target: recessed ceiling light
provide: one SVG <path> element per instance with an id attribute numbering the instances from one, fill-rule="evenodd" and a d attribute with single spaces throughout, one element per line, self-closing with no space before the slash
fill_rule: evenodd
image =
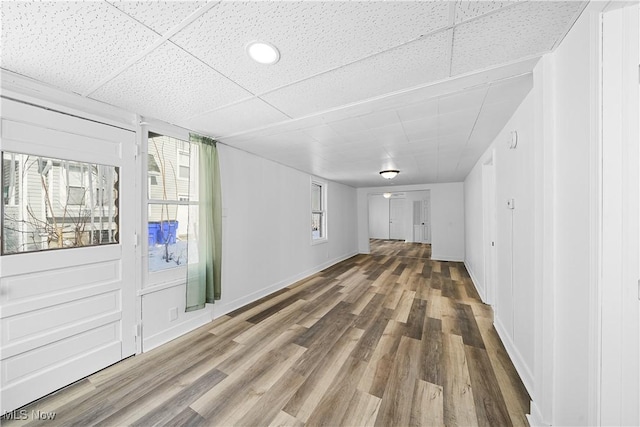
<path id="1" fill-rule="evenodd" d="M 380 174 L 381 176 L 386 179 L 392 179 L 399 174 L 399 171 L 397 170 L 384 170 L 380 172 Z"/>
<path id="2" fill-rule="evenodd" d="M 280 58 L 280 54 L 277 48 L 273 45 L 269 43 L 261 41 L 251 41 L 246 47 L 246 51 L 250 58 L 257 62 L 261 64 L 270 65 L 274 64 L 278 62 Z"/>
<path id="3" fill-rule="evenodd" d="M 386 192 L 387 193 L 383 193 L 383 197 L 387 199 L 391 197 L 392 195 L 392 193 Z"/>

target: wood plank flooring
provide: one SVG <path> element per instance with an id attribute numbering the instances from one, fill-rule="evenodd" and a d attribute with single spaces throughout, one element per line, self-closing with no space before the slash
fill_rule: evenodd
<path id="1" fill-rule="evenodd" d="M 23 408 L 28 411 L 56 412 L 55 421 L 2 420 L 2 426 L 46 424 L 88 426 L 155 425 L 178 426 L 473 426 L 527 425 L 525 414 L 529 412 L 529 398 L 492 324 L 492 309 L 481 302 L 462 263 L 430 261 L 430 246 L 372 239 L 372 254 L 358 255 L 218 319 L 212 323 L 152 351 L 121 362 Z"/>

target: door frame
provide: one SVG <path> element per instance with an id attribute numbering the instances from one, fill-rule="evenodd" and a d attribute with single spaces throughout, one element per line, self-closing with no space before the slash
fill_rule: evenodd
<path id="1" fill-rule="evenodd" d="M 640 85 L 638 73 L 640 61 L 640 7 L 635 3 L 612 3 L 601 15 L 602 41 L 602 64 L 601 91 L 602 137 L 599 148 L 602 167 L 600 194 L 601 212 L 598 225 L 601 231 L 599 262 L 601 273 L 598 286 L 599 330 L 596 337 L 595 358 L 600 369 L 595 392 L 597 401 L 595 413 L 591 414 L 598 425 L 638 425 L 640 421 L 640 365 L 640 231 L 640 176 L 638 172 L 640 168 Z"/>

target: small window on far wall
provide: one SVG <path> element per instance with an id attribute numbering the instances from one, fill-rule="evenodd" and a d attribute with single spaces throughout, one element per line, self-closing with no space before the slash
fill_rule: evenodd
<path id="1" fill-rule="evenodd" d="M 311 180 L 311 227 L 312 243 L 322 242 L 327 240 L 326 217 L 326 183 L 314 180 Z"/>

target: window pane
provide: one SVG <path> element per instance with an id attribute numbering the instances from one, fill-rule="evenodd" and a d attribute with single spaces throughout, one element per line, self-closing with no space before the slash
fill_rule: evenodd
<path id="1" fill-rule="evenodd" d="M 2 253 L 5 254 L 105 244 L 118 243 L 118 208 L 119 172 L 118 167 L 35 156 L 26 154 L 2 152 L 3 215 L 2 220 Z"/>
<path id="2" fill-rule="evenodd" d="M 315 211 L 322 210 L 322 189 L 321 185 L 315 184 L 316 183 L 312 184 L 312 210 Z"/>
<path id="3" fill-rule="evenodd" d="M 323 222 L 323 217 L 322 213 L 312 213 L 312 238 L 315 239 L 319 239 L 324 237 Z"/>
<path id="4" fill-rule="evenodd" d="M 187 259 L 189 212 L 189 206 L 185 205 L 163 204 L 149 204 L 148 221 L 148 270 L 151 272 L 174 268 L 181 266 L 186 265 Z"/>
<path id="5" fill-rule="evenodd" d="M 178 139 L 153 133 L 149 133 L 148 144 L 148 171 L 149 180 L 148 196 L 150 199 L 178 201 L 178 194 L 189 193 L 189 143 Z"/>

